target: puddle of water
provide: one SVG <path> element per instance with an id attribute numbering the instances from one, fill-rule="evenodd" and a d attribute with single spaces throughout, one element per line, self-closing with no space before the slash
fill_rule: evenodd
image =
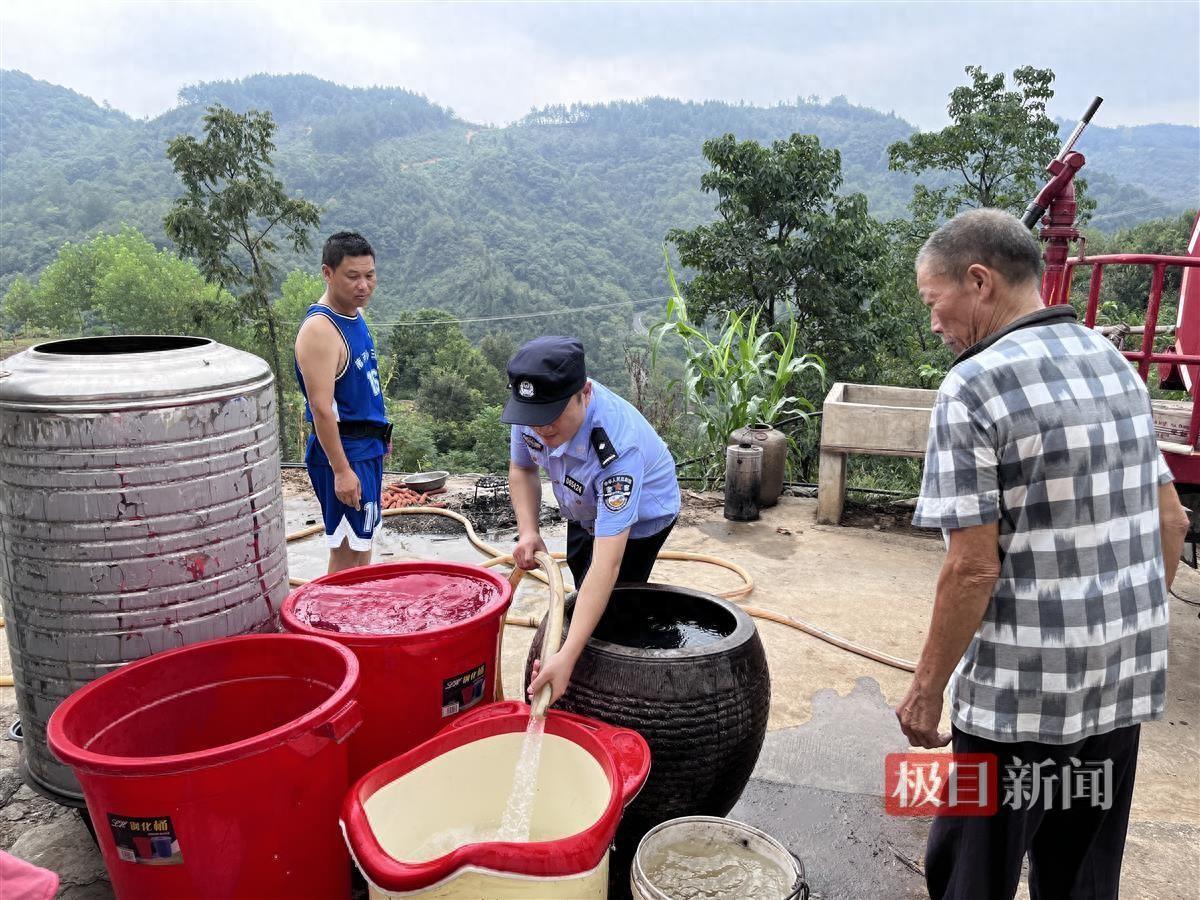
<path id="1" fill-rule="evenodd" d="M 386 518 L 385 527 L 377 531 L 373 562 L 381 563 L 411 560 L 432 560 L 478 564 L 487 557 L 471 545 L 463 531 L 453 534 L 420 534 L 398 533 L 386 527 Z M 328 559 L 328 551 L 323 534 L 288 543 L 289 575 L 310 580 L 326 573 Z M 310 520 L 320 522 L 320 510 L 314 498 L 291 499 L 287 506 L 289 531 L 303 526 Z M 564 523 L 542 528 L 543 537 L 552 552 L 565 550 L 566 527 Z M 515 539 L 515 531 L 479 532 L 484 541 L 505 552 L 510 551 Z"/>

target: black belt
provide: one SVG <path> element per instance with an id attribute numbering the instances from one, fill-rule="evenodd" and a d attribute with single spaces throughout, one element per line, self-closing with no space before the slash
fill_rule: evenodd
<path id="1" fill-rule="evenodd" d="M 338 421 L 339 434 L 343 437 L 355 437 L 378 438 L 386 444 L 391 442 L 393 427 L 392 423 L 380 423 L 365 421 Z"/>

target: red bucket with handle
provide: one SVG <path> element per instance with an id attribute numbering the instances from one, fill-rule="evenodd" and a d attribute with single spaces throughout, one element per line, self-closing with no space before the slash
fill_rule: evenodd
<path id="1" fill-rule="evenodd" d="M 492 704 L 463 718 L 411 751 L 372 770 L 352 787 L 343 804 L 342 825 L 354 859 L 370 885 L 372 898 L 431 895 L 440 898 L 571 898 L 607 897 L 609 849 L 624 809 L 641 788 L 649 772 L 650 750 L 638 732 L 552 709 L 545 718 L 543 741 L 527 841 L 501 841 L 496 838 L 510 795 L 530 715 L 529 705 L 511 701 Z"/>
<path id="2" fill-rule="evenodd" d="M 338 812 L 349 782 L 347 739 L 362 719 L 355 698 L 359 675 L 358 661 L 348 649 L 325 639 L 277 634 L 224 638 L 156 654 L 99 678 L 66 698 L 47 723 L 49 747 L 79 779 L 115 894 L 119 900 L 161 900 L 165 898 L 318 898 L 330 900 L 349 896 L 349 859 L 338 831 Z"/>

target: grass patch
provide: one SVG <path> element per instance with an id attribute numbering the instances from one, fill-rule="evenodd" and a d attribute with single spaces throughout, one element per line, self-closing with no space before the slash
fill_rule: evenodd
<path id="1" fill-rule="evenodd" d="M 868 489 L 898 493 L 905 498 L 918 496 L 920 490 L 923 462 L 914 458 L 859 455 L 850 455 L 847 460 L 847 487 Z M 889 494 L 856 493 L 855 501 L 859 503 L 877 503 L 885 506 L 898 498 Z"/>

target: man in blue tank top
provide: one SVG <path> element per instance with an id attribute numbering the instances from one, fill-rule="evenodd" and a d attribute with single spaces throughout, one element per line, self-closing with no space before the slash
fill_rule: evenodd
<path id="1" fill-rule="evenodd" d="M 373 248 L 359 233 L 338 232 L 325 241 L 322 259 L 322 274 L 327 287 L 319 301 L 309 307 L 298 332 L 295 346 L 296 376 L 306 401 L 305 418 L 314 425 L 307 444 L 305 460 L 313 487 L 321 506 L 330 555 L 328 569 L 330 573 L 370 563 L 373 535 L 381 520 L 381 482 L 384 456 L 390 451 L 391 430 L 382 396 L 375 346 L 361 312 L 369 302 L 377 282 Z"/>
<path id="2" fill-rule="evenodd" d="M 509 487 L 518 522 L 518 541 L 513 554 L 518 567 L 534 568 L 533 553 L 546 548 L 539 531 L 541 491 L 539 468 L 545 469 L 562 513 L 568 519 L 567 560 L 578 592 L 569 632 L 560 650 L 549 660 L 537 660 L 529 694 L 534 697 L 544 684 L 552 684 L 552 703 L 565 691 L 577 661 L 606 608 L 615 583 L 646 582 L 680 510 L 680 496 L 674 460 L 665 442 L 632 404 L 586 375 L 584 349 L 578 340 L 567 337 L 542 337 L 526 343 L 511 359 L 508 366 L 511 394 L 501 420 L 511 425 Z"/>

